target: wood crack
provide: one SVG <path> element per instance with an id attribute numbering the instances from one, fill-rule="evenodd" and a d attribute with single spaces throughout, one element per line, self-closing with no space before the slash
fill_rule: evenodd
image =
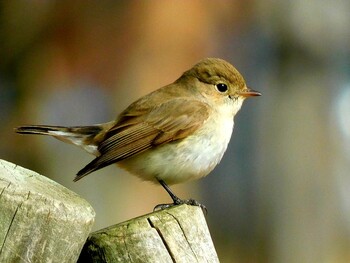
<path id="1" fill-rule="evenodd" d="M 147 220 L 150 226 L 156 230 L 161 240 L 169 254 L 173 262 L 176 263 L 176 261 L 174 255 L 166 241 L 162 233 L 153 223 L 151 219 L 151 218 L 148 217 Z"/>
<path id="2" fill-rule="evenodd" d="M 168 212 L 165 212 L 169 215 L 174 218 L 175 222 L 176 221 L 180 228 L 187 242 L 187 243 L 191 250 L 197 261 L 198 263 L 199 261 L 195 252 L 192 247 L 192 246 L 188 240 L 186 234 L 186 230 L 185 232 L 183 228 L 182 227 L 182 226 L 179 221 L 175 216 Z"/>
<path id="3" fill-rule="evenodd" d="M 0 250 L 0 255 L 1 255 L 7 239 L 9 233 L 11 229 L 11 227 L 18 211 L 21 205 L 21 203 L 16 209 L 12 218 L 9 226 L 5 235 L 3 243 Z"/>

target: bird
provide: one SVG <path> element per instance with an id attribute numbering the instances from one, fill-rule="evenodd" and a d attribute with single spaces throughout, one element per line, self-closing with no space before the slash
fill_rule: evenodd
<path id="1" fill-rule="evenodd" d="M 29 134 L 48 135 L 67 143 L 75 145 L 96 157 L 76 174 L 74 181 L 78 181 L 87 175 L 102 168 L 115 163 L 130 173 L 137 176 L 143 180 L 157 182 L 165 189 L 174 203 L 157 205 L 154 209 L 162 209 L 175 205 L 186 204 L 199 206 L 205 209 L 204 205 L 193 199 L 180 199 L 168 186 L 201 178 L 207 175 L 215 168 L 222 158 L 226 150 L 231 137 L 234 126 L 234 117 L 241 108 L 243 101 L 250 97 L 261 96 L 260 92 L 248 88 L 243 77 L 235 67 L 225 60 L 217 58 L 204 58 L 186 71 L 173 83 L 160 88 L 138 99 L 121 112 L 115 120 L 106 123 L 87 126 L 74 126 L 70 127 L 46 125 L 25 125 L 15 128 L 16 133 Z"/>

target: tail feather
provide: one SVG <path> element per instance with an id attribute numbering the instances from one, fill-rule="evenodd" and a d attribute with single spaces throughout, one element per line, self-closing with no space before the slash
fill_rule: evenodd
<path id="1" fill-rule="evenodd" d="M 22 134 L 32 134 L 47 135 L 51 135 L 53 136 L 52 132 L 54 132 L 68 130 L 68 128 L 62 126 L 58 126 L 40 125 L 28 125 L 26 126 L 20 126 L 16 128 L 15 127 L 15 132 Z"/>
<path id="2" fill-rule="evenodd" d="M 105 129 L 103 125 L 82 126 L 68 127 L 61 126 L 39 125 L 27 125 L 25 126 L 20 126 L 15 129 L 15 132 L 22 134 L 28 134 L 47 135 L 52 136 L 59 140 L 75 145 L 94 155 L 99 155 L 97 150 L 97 146 L 99 142 L 97 138 L 99 133 Z"/>
<path id="3" fill-rule="evenodd" d="M 82 126 L 66 127 L 62 126 L 40 125 L 30 125 L 20 126 L 15 128 L 15 132 L 22 134 L 27 134 L 48 135 L 65 142 L 75 145 L 96 156 L 96 158 L 82 169 L 78 173 L 74 180 L 75 181 L 79 180 L 90 173 L 100 168 L 109 165 L 107 164 L 97 166 L 100 154 L 98 150 L 98 146 L 103 139 L 105 134 L 110 128 L 114 126 L 114 121 L 106 123 L 88 126 Z"/>

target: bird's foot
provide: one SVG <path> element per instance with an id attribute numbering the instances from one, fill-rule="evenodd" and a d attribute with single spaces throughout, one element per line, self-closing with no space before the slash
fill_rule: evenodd
<path id="1" fill-rule="evenodd" d="M 179 198 L 175 198 L 173 203 L 165 204 L 160 204 L 154 207 L 154 211 L 162 210 L 168 208 L 179 205 L 185 204 L 193 206 L 197 206 L 201 208 L 204 214 L 207 215 L 207 209 L 204 205 L 193 199 L 191 199 L 183 200 Z"/>

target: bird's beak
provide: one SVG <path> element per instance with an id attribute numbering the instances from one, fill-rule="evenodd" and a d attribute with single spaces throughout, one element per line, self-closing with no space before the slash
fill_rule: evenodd
<path id="1" fill-rule="evenodd" d="M 241 91 L 238 92 L 238 95 L 245 97 L 261 96 L 262 94 L 259 92 L 251 89 L 247 87 L 245 88 Z"/>

